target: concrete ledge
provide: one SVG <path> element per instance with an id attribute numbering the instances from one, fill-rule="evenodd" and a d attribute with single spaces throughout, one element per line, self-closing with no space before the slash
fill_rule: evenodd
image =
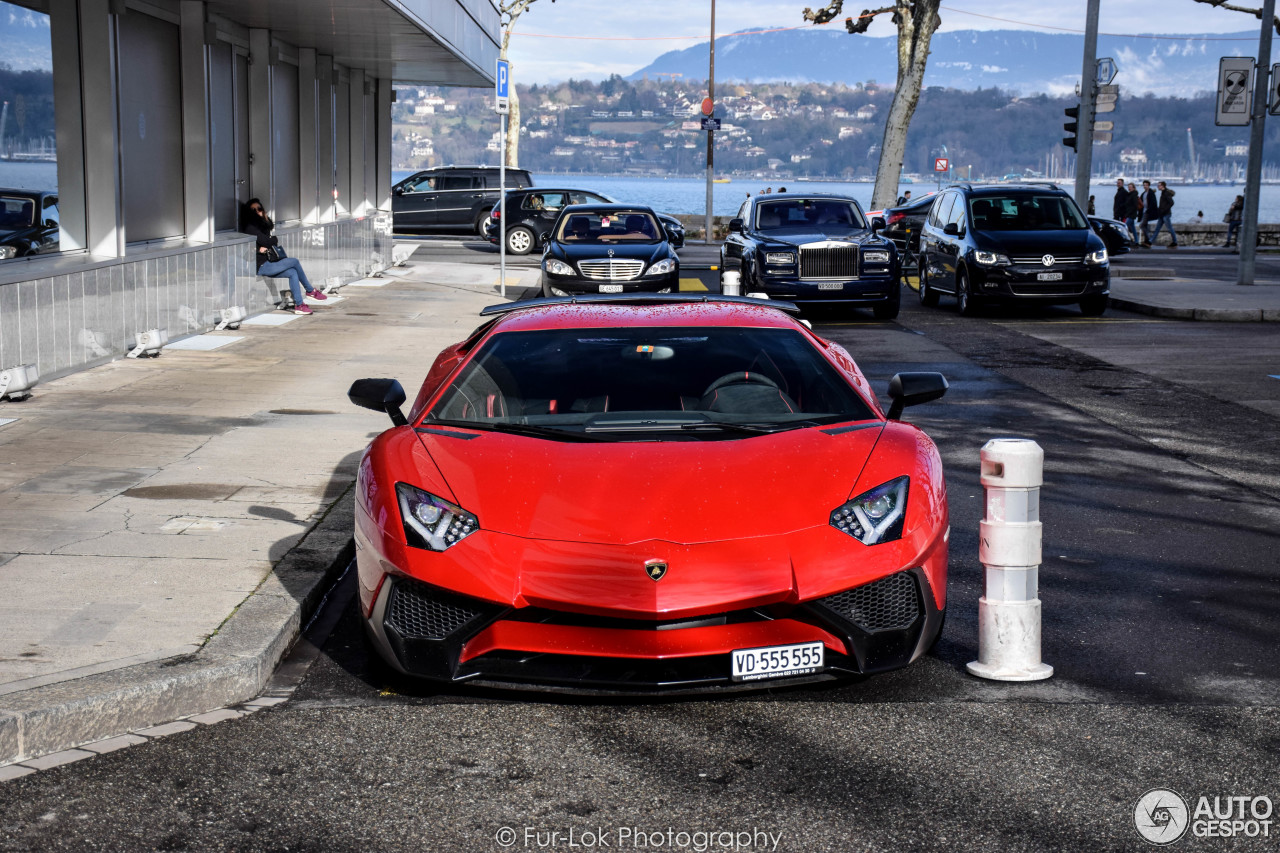
<path id="1" fill-rule="evenodd" d="M 1192 320 L 1210 322 L 1280 322 L 1280 309 L 1205 308 L 1175 307 L 1157 305 L 1112 295 L 1110 303 L 1115 308 L 1167 319 Z"/>
<path id="2" fill-rule="evenodd" d="M 1147 315 L 1170 319 L 1194 320 L 1195 309 L 1190 308 L 1158 306 L 1119 297 L 1112 294 L 1110 301 L 1110 306 L 1117 308 Z"/>
<path id="3" fill-rule="evenodd" d="M 1172 279 L 1176 277 L 1175 269 L 1167 268 L 1124 267 L 1116 264 L 1112 269 L 1112 275 L 1122 279 L 1145 280 L 1159 280 Z"/>
<path id="4" fill-rule="evenodd" d="M 58 751 L 182 717 L 246 701 L 259 694 L 332 583 L 353 558 L 355 548 L 350 534 L 355 493 L 352 485 L 324 516 L 280 561 L 265 581 L 196 653 L 105 672 L 0 697 L 0 765 Z"/>

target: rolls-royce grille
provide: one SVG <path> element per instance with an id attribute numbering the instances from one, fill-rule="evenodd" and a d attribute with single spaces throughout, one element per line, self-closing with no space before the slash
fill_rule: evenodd
<path id="1" fill-rule="evenodd" d="M 1061 256 L 1053 255 L 1054 260 L 1051 266 L 1055 267 L 1065 265 L 1076 265 L 1082 263 L 1084 257 L 1080 256 Z M 1044 266 L 1043 259 L 1044 255 L 1032 257 L 1016 257 L 1012 258 L 1013 263 L 1017 265 Z"/>
<path id="2" fill-rule="evenodd" d="M 644 267 L 644 262 L 640 260 L 624 259 L 582 260 L 578 265 L 583 276 L 589 279 L 614 281 L 634 279 L 640 275 Z"/>
<path id="3" fill-rule="evenodd" d="M 849 279 L 856 278 L 858 274 L 858 249 L 855 245 L 845 247 L 817 248 L 801 247 L 799 271 L 801 279 Z"/>
<path id="4" fill-rule="evenodd" d="M 913 624 L 921 612 L 917 583 L 914 577 L 906 572 L 899 572 L 872 583 L 821 599 L 821 603 L 868 632 L 905 629 Z"/>

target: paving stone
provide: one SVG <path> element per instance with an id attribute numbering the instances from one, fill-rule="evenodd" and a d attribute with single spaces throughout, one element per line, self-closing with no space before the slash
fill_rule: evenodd
<path id="1" fill-rule="evenodd" d="M 0 767 L 0 782 L 3 782 L 23 777 L 37 771 L 33 768 L 15 764 L 6 766 Z"/>
<path id="2" fill-rule="evenodd" d="M 284 703 L 288 701 L 288 697 L 264 697 L 256 698 L 242 704 L 242 707 L 255 709 L 260 708 L 273 707 Z"/>
<path id="3" fill-rule="evenodd" d="M 157 738 L 191 730 L 196 727 L 196 724 L 186 721 L 176 721 L 134 731 L 134 734 L 140 735 L 149 738 Z"/>
<path id="4" fill-rule="evenodd" d="M 236 719 L 244 715 L 243 712 L 227 708 L 225 708 L 189 717 L 188 721 L 206 725 L 209 725 L 232 719 Z"/>
<path id="5" fill-rule="evenodd" d="M 99 754 L 105 754 L 130 746 L 145 743 L 147 738 L 132 734 L 127 734 L 83 745 L 81 748 Z"/>
<path id="6" fill-rule="evenodd" d="M 80 749 L 69 749 L 32 759 L 24 760 L 21 764 L 39 770 L 44 770 L 64 765 L 87 758 L 92 757 L 95 753 Z"/>

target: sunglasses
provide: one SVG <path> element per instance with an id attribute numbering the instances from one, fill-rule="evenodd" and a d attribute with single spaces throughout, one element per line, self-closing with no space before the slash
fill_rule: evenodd
<path id="1" fill-rule="evenodd" d="M 262 208 L 258 206 L 254 206 L 249 209 L 254 212 L 260 213 L 264 212 Z"/>

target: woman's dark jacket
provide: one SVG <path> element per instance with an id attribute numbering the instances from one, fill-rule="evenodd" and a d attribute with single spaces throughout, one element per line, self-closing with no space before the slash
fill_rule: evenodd
<path id="1" fill-rule="evenodd" d="M 267 259 L 265 254 L 257 249 L 278 245 L 278 239 L 271 234 L 274 224 L 269 217 L 259 216 L 246 205 L 241 209 L 241 231 L 256 238 L 256 244 L 254 253 L 256 264 L 255 269 L 260 269 Z"/>

